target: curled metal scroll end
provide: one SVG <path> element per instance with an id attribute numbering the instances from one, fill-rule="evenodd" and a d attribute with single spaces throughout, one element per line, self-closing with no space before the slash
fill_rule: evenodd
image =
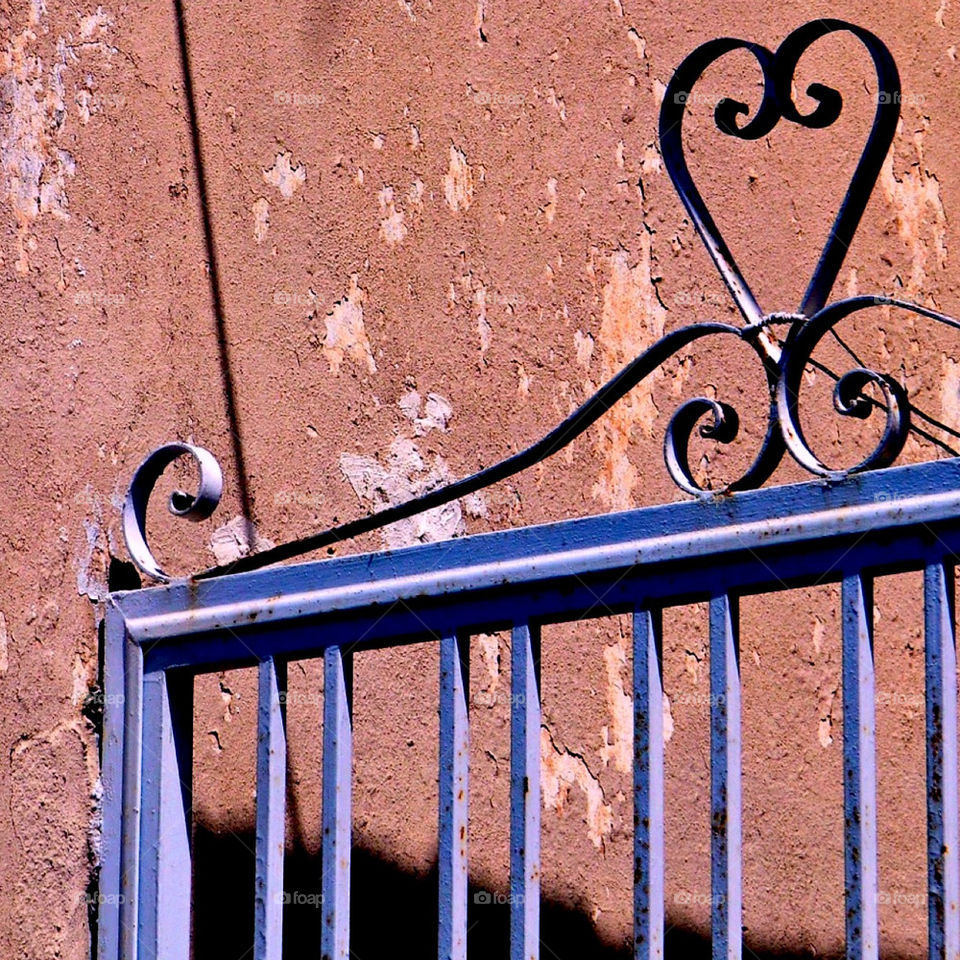
<path id="1" fill-rule="evenodd" d="M 171 494 L 168 506 L 171 514 L 197 522 L 209 518 L 219 504 L 223 486 L 222 471 L 215 457 L 204 448 L 182 443 L 169 443 L 152 451 L 134 473 L 123 508 L 123 532 L 128 551 L 133 562 L 143 573 L 160 582 L 169 582 L 172 578 L 159 566 L 148 545 L 146 537 L 146 514 L 149 500 L 157 481 L 169 465 L 181 456 L 192 456 L 200 473 L 196 495 L 177 490 Z"/>
<path id="2" fill-rule="evenodd" d="M 699 432 L 702 437 L 712 439 L 724 444 L 731 443 L 737 436 L 739 429 L 739 418 L 734 408 L 721 401 L 701 397 L 688 400 L 674 414 L 666 430 L 664 441 L 664 457 L 667 469 L 675 483 L 683 490 L 700 498 L 709 498 L 722 491 L 704 489 L 695 481 L 688 459 L 688 445 L 695 427 L 700 424 Z M 712 415 L 712 421 L 701 422 L 707 415 Z"/>

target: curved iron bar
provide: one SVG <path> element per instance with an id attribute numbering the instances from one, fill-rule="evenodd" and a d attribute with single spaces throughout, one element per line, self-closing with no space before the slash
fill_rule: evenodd
<path id="1" fill-rule="evenodd" d="M 902 449 L 910 428 L 910 407 L 905 388 L 890 376 L 859 366 L 840 377 L 834 389 L 834 406 L 840 414 L 864 419 L 869 417 L 875 406 L 861 391 L 868 384 L 876 385 L 883 397 L 886 419 L 883 435 L 874 450 L 863 460 L 854 466 L 840 470 L 830 469 L 815 455 L 807 442 L 799 422 L 799 395 L 803 373 L 815 348 L 826 334 L 841 320 L 868 307 L 885 305 L 907 310 L 960 331 L 960 321 L 926 307 L 884 296 L 858 296 L 838 301 L 823 308 L 801 326 L 792 330 L 785 344 L 777 390 L 778 415 L 783 438 L 790 453 L 808 472 L 837 480 L 849 474 L 884 467 L 894 462 Z"/>
<path id="2" fill-rule="evenodd" d="M 688 461 L 689 443 L 698 424 L 701 436 L 728 445 L 739 433 L 739 416 L 725 401 L 701 397 L 684 402 L 672 416 L 664 437 L 664 458 L 671 477 L 685 492 L 702 497 L 760 486 L 771 476 L 787 450 L 809 472 L 831 479 L 891 464 L 901 452 L 912 423 L 906 390 L 894 379 L 860 365 L 837 378 L 833 402 L 839 414 L 866 419 L 878 407 L 887 413 L 883 435 L 873 451 L 855 466 L 839 471 L 827 467 L 810 449 L 799 422 L 799 393 L 803 374 L 818 343 L 840 320 L 871 305 L 893 305 L 959 329 L 960 322 L 930 309 L 886 297 L 854 297 L 825 306 L 892 141 L 899 120 L 900 80 L 892 54 L 873 33 L 845 21 L 830 19 L 813 21 L 791 32 L 774 53 L 760 44 L 726 37 L 703 44 L 681 62 L 666 89 L 659 120 L 660 146 L 665 165 L 684 206 L 746 322 L 743 327 L 717 322 L 699 323 L 670 332 L 627 365 L 562 422 L 534 444 L 474 474 L 382 511 L 199 573 L 195 580 L 265 567 L 367 533 L 476 492 L 545 460 L 574 440 L 653 371 L 694 341 L 715 334 L 733 335 L 750 345 L 760 357 L 770 394 L 766 434 L 755 460 L 743 475 L 718 491 L 704 489 L 696 482 Z M 811 83 L 805 91 L 817 104 L 806 114 L 793 102 L 793 80 L 801 57 L 818 39 L 835 32 L 848 32 L 862 42 L 873 60 L 878 82 L 877 106 L 871 130 L 797 313 L 764 313 L 737 265 L 692 178 L 683 153 L 683 120 L 695 86 L 709 66 L 733 51 L 744 50 L 756 59 L 763 77 L 763 97 L 752 118 L 747 104 L 728 97 L 717 101 L 713 117 L 720 132 L 746 141 L 765 137 L 783 119 L 813 130 L 829 126 L 839 118 L 843 102 L 840 92 L 822 83 Z M 131 557 L 141 570 L 157 580 L 170 580 L 148 549 L 145 527 L 147 503 L 160 473 L 179 455 L 192 455 L 201 469 L 197 496 L 177 492 L 170 499 L 171 512 L 194 520 L 209 516 L 219 500 L 222 477 L 210 452 L 184 444 L 169 444 L 152 453 L 134 475 L 124 509 L 124 530 Z M 776 324 L 791 325 L 782 344 L 768 330 Z M 871 384 L 882 393 L 882 404 L 862 392 Z"/>
<path id="3" fill-rule="evenodd" d="M 666 89 L 660 114 L 659 135 L 663 160 L 674 185 L 694 225 L 748 324 L 761 325 L 764 315 L 725 242 L 691 176 L 683 153 L 683 120 L 688 105 L 695 96 L 694 89 L 706 69 L 723 56 L 741 48 L 756 57 L 764 77 L 763 97 L 754 117 L 741 127 L 737 117 L 750 114 L 748 105 L 727 97 L 718 101 L 713 115 L 720 132 L 744 140 L 754 140 L 770 134 L 781 118 L 811 129 L 827 128 L 837 120 L 843 107 L 840 92 L 819 82 L 809 85 L 805 93 L 818 103 L 810 113 L 802 114 L 792 100 L 793 79 L 800 59 L 813 43 L 832 32 L 850 32 L 865 45 L 873 60 L 878 80 L 877 107 L 872 128 L 801 304 L 800 313 L 809 317 L 824 305 L 833 286 L 895 134 L 900 112 L 900 80 L 894 59 L 883 43 L 871 32 L 839 19 L 816 20 L 793 31 L 774 53 L 759 44 L 731 38 L 712 40 L 693 51 L 677 68 Z"/>
<path id="4" fill-rule="evenodd" d="M 566 446 L 590 427 L 616 403 L 654 370 L 695 340 L 718 333 L 731 334 L 746 340 L 744 329 L 723 323 L 709 322 L 681 328 L 668 334 L 631 362 L 555 428 L 529 447 L 469 476 L 387 509 L 300 539 L 200 572 L 193 579 L 203 579 L 231 572 L 241 572 L 280 562 L 377 529 L 461 498 L 509 477 L 547 458 Z M 746 475 L 730 487 L 738 489 L 761 484 L 770 476 L 782 457 L 783 444 L 776 426 L 773 393 L 775 381 L 770 360 L 763 358 L 767 367 L 772 399 L 768 441 Z M 162 459 L 175 445 L 171 444 L 154 452 L 137 471 L 128 494 L 125 516 L 145 518 L 146 502 L 156 480 L 156 465 L 163 462 L 160 472 L 174 458 Z M 688 465 L 682 464 L 689 436 L 703 412 L 697 416 L 685 418 L 681 424 L 671 423 L 670 433 L 677 439 L 674 457 L 678 472 L 693 482 Z M 142 524 L 136 532 L 136 552 L 130 551 L 139 568 L 157 579 L 168 580 L 151 556 L 142 564 L 140 542 L 147 542 Z M 677 430 L 687 429 L 688 433 L 681 441 Z M 708 428 L 703 435 L 715 436 L 714 428 Z"/>

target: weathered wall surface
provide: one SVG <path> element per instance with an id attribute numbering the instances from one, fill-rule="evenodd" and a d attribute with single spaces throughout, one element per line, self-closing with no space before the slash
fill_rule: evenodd
<path id="1" fill-rule="evenodd" d="M 960 203 L 959 12 L 949 0 L 809 4 L 596 2 L 267 0 L 186 2 L 187 29 L 221 279 L 231 397 L 215 320 L 173 4 L 0 0 L 0 281 L 4 305 L 0 477 L 6 505 L 0 549 L 0 736 L 9 761 L 0 782 L 0 955 L 13 958 L 89 956 L 88 896 L 98 853 L 97 629 L 110 574 L 125 575 L 118 512 L 130 473 L 152 447 L 174 438 L 199 442 L 221 457 L 229 487 L 215 519 L 185 531 L 158 511 L 153 540 L 169 569 L 187 573 L 245 550 L 237 453 L 241 449 L 252 518 L 261 539 L 282 542 L 468 474 L 535 439 L 664 331 L 698 320 L 737 318 L 669 183 L 654 139 L 659 102 L 673 68 L 696 44 L 727 32 L 772 45 L 812 16 L 845 16 L 873 30 L 891 46 L 904 81 L 903 123 L 835 292 L 894 292 L 960 314 L 951 213 Z M 833 591 L 826 588 L 743 604 L 745 928 L 753 948 L 836 953 L 843 931 L 839 631 Z M 544 894 L 614 947 L 630 933 L 630 623 L 616 619 L 546 630 L 544 642 Z M 704 77 L 690 123 L 703 133 L 689 161 L 761 302 L 769 311 L 795 308 L 866 133 L 876 89 L 866 56 L 854 41 L 830 37 L 802 61 L 798 87 L 816 79 L 838 85 L 847 104 L 840 123 L 822 132 L 780 128 L 753 145 L 722 138 L 710 124 L 711 96 L 759 100 L 755 64 L 736 55 Z M 555 460 L 470 500 L 330 552 L 377 548 L 676 499 L 659 455 L 664 427 L 680 399 L 706 392 L 736 404 L 745 433 L 731 452 L 698 451 L 703 477 L 728 476 L 751 457 L 761 434 L 765 395 L 755 357 L 707 344 L 642 386 Z M 426 874 L 435 855 L 436 653 L 427 645 L 357 658 L 356 829 L 358 846 L 412 878 Z M 915 578 L 877 589 L 882 926 L 890 956 L 924 953 L 922 640 Z M 709 920 L 707 677 L 704 610 L 670 611 L 665 655 L 670 923 L 703 935 Z M 252 812 L 254 680 L 240 671 L 197 681 L 197 818 L 209 848 L 241 861 Z M 473 867 L 480 888 L 505 888 L 509 686 L 507 637 L 485 636 L 473 642 Z M 841 332 L 861 358 L 899 376 L 935 420 L 960 430 L 960 346 L 925 323 L 879 308 Z M 291 677 L 291 851 L 309 864 L 319 849 L 320 668 L 308 663 Z M 828 412 L 826 377 L 809 378 L 811 433 L 824 457 L 850 463 L 870 428 L 841 423 Z M 209 863 L 197 888 L 203 895 L 232 881 Z M 946 455 L 927 441 L 910 440 L 906 460 Z M 824 344 L 822 360 L 837 369 L 850 360 L 838 344 Z M 775 481 L 801 477 L 788 463 Z"/>

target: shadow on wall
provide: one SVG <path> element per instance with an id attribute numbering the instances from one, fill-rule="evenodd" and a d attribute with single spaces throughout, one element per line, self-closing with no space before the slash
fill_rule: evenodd
<path id="1" fill-rule="evenodd" d="M 437 871 L 422 875 L 405 871 L 368 849 L 357 847 L 353 850 L 351 904 L 351 956 L 356 960 L 367 960 L 400 954 L 407 960 L 437 960 L 436 925 Z M 202 960 L 238 960 L 249 955 L 253 941 L 254 833 L 216 832 L 198 823 L 194 835 L 194 956 Z M 286 855 L 284 887 L 289 899 L 284 911 L 284 957 L 295 960 L 318 955 L 322 911 L 320 903 L 321 857 L 301 851 Z M 541 960 L 628 960 L 632 955 L 629 944 L 613 944 L 600 940 L 587 914 L 544 899 L 541 908 Z M 474 903 L 476 890 L 471 888 L 469 913 L 468 956 L 487 960 L 509 957 L 509 907 L 504 903 Z M 699 932 L 674 926 L 666 935 L 667 960 L 710 960 L 710 939 Z M 746 942 L 743 956 L 752 960 L 809 960 L 812 951 L 799 947 L 794 951 L 754 951 Z"/>

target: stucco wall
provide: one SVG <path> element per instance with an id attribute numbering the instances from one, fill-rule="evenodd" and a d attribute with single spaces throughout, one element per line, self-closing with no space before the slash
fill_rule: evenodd
<path id="1" fill-rule="evenodd" d="M 659 102 L 673 68 L 696 44 L 728 32 L 774 46 L 797 24 L 817 16 L 847 17 L 877 32 L 898 59 L 905 93 L 901 128 L 835 292 L 893 292 L 959 314 L 951 215 L 960 200 L 958 15 L 950 0 L 855 3 L 584 2 L 220 0 L 184 5 L 223 300 L 221 330 L 214 305 L 173 4 L 0 0 L 0 280 L 3 290 L 0 477 L 5 503 L 0 565 L 0 733 L 9 761 L 0 785 L 0 956 L 18 958 L 89 956 L 88 902 L 98 852 L 97 667 L 101 602 L 109 587 L 130 584 L 118 513 L 131 472 L 150 449 L 171 438 L 197 441 L 221 457 L 228 487 L 215 519 L 186 531 L 156 510 L 152 540 L 168 568 L 185 574 L 244 550 L 239 453 L 251 516 L 263 541 L 283 542 L 471 472 L 534 440 L 665 330 L 702 319 L 738 319 L 665 174 L 655 138 Z M 843 931 L 839 625 L 831 587 L 743 603 L 745 934 L 754 950 L 840 951 Z M 578 930 L 616 949 L 630 933 L 631 729 L 629 622 L 616 619 L 545 630 L 543 756 L 545 941 Z M 720 136 L 709 121 L 710 93 L 758 101 L 756 65 L 736 55 L 704 77 L 692 169 L 765 309 L 795 309 L 867 130 L 876 82 L 857 42 L 830 37 L 804 60 L 798 80 L 834 82 L 846 96 L 842 121 L 824 132 L 787 127 L 752 145 Z M 765 388 L 749 351 L 710 344 L 667 366 L 558 457 L 467 502 L 334 550 L 336 554 L 678 499 L 659 455 L 664 427 L 681 398 L 715 392 L 742 411 L 745 433 L 731 453 L 704 446 L 703 475 L 729 475 L 750 459 L 762 432 Z M 356 672 L 356 839 L 384 910 L 423 889 L 435 854 L 436 652 L 426 645 L 359 657 Z M 922 657 L 917 577 L 879 586 L 877 638 L 882 930 L 890 956 L 922 956 L 925 942 Z M 709 875 L 706 622 L 702 608 L 669 612 L 665 650 L 669 922 L 699 943 L 709 927 Z M 244 844 L 251 828 L 255 682 L 245 671 L 198 679 L 196 737 L 198 851 L 206 852 L 197 901 L 243 912 Z M 473 642 L 472 864 L 479 887 L 501 891 L 505 885 L 509 683 L 506 636 Z M 858 356 L 902 377 L 916 402 L 938 421 L 960 429 L 960 356 L 956 339 L 880 307 L 842 330 Z M 291 858 L 307 884 L 319 850 L 320 666 L 291 670 Z M 830 415 L 826 377 L 809 381 L 811 433 L 824 457 L 850 463 L 868 430 Z M 904 460 L 946 455 L 930 443 L 911 438 Z M 821 354 L 835 369 L 850 361 L 836 342 Z M 773 482 L 802 478 L 788 462 Z"/>

